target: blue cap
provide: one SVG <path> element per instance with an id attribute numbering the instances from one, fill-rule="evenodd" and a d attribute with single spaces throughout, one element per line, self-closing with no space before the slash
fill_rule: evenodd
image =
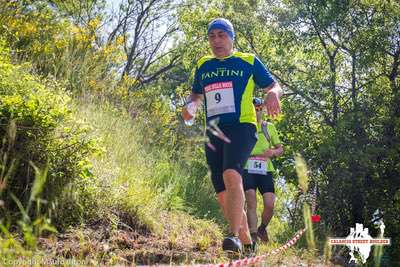
<path id="1" fill-rule="evenodd" d="M 210 22 L 210 23 L 208 27 L 208 32 L 209 34 L 211 30 L 218 29 L 225 31 L 232 40 L 234 40 L 235 35 L 232 23 L 228 20 L 224 18 L 217 18 Z"/>

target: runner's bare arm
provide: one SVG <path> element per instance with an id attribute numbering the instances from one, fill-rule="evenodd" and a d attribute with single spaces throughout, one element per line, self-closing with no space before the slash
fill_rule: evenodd
<path id="1" fill-rule="evenodd" d="M 188 98 L 188 102 L 197 102 L 197 105 L 200 105 L 203 100 L 203 94 L 197 94 L 192 92 L 189 96 Z M 188 120 L 192 119 L 193 116 L 189 114 L 189 112 L 187 110 L 187 106 L 185 105 L 182 110 L 182 116 L 184 120 Z"/>
<path id="2" fill-rule="evenodd" d="M 282 144 L 278 144 L 273 147 L 274 148 L 266 149 L 262 155 L 263 157 L 268 158 L 277 157 L 282 155 L 283 153 L 283 146 Z"/>
<path id="3" fill-rule="evenodd" d="M 280 99 L 281 95 L 282 97 L 283 91 L 281 87 L 278 82 L 274 82 L 273 84 L 268 87 L 264 88 L 264 91 L 266 94 L 264 98 L 264 102 L 267 109 L 267 114 L 273 117 L 277 116 L 280 112 L 281 113 Z"/>

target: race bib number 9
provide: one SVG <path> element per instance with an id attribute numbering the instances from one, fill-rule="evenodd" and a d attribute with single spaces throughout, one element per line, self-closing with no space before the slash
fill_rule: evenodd
<path id="1" fill-rule="evenodd" d="M 248 173 L 255 174 L 261 174 L 265 175 L 267 172 L 267 167 L 265 159 L 260 157 L 251 157 L 248 159 L 247 166 Z"/>
<path id="2" fill-rule="evenodd" d="M 207 117 L 227 113 L 235 113 L 235 106 L 233 88 L 232 80 L 228 82 L 219 82 L 210 84 L 205 87 L 205 91 L 207 104 Z"/>

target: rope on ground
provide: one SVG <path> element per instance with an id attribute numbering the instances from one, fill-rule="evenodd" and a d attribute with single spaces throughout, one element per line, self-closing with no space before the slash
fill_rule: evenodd
<path id="1" fill-rule="evenodd" d="M 233 261 L 229 263 L 212 264 L 200 265 L 195 265 L 198 267 L 223 267 L 244 266 L 250 266 L 261 262 L 271 255 L 275 255 L 286 250 L 297 242 L 305 232 L 306 228 L 299 230 L 289 241 L 288 241 L 283 245 L 271 251 L 266 254 L 249 258 L 246 258 Z"/>
<path id="2" fill-rule="evenodd" d="M 245 266 L 249 266 L 260 263 L 266 259 L 268 257 L 272 255 L 275 255 L 286 250 L 294 245 L 300 239 L 302 235 L 306 232 L 307 228 L 302 228 L 304 229 L 299 230 L 294 236 L 283 245 L 263 255 L 247 258 L 237 260 L 227 263 L 214 264 L 196 265 L 198 267 L 224 267 Z M 312 201 L 312 212 L 311 214 L 315 215 L 316 205 L 317 187 L 316 184 L 313 190 L 311 201 Z"/>

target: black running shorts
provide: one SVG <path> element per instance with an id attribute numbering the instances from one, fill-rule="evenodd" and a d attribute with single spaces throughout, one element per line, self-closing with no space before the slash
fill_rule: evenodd
<path id="1" fill-rule="evenodd" d="M 254 174 L 248 173 L 248 172 L 245 168 L 243 175 L 243 182 L 244 190 L 246 191 L 250 189 L 259 190 L 262 195 L 265 193 L 269 192 L 271 193 L 275 193 L 274 186 L 274 184 L 272 172 L 267 172 L 267 174 L 266 175 L 262 174 Z"/>
<path id="2" fill-rule="evenodd" d="M 211 179 L 216 192 L 219 193 L 225 190 L 225 187 L 223 179 L 223 172 L 228 169 L 233 169 L 242 175 L 245 164 L 257 140 L 256 125 L 249 123 L 241 123 L 239 124 L 219 126 L 222 131 L 231 142 L 227 143 L 214 135 L 208 131 L 207 132 L 210 142 L 216 149 L 216 152 L 206 145 L 205 148 L 207 162 L 211 172 Z"/>

